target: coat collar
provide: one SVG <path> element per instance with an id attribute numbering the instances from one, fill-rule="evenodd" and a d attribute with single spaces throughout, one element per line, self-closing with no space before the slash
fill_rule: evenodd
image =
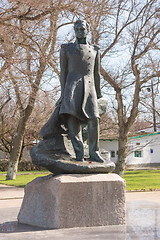
<path id="1" fill-rule="evenodd" d="M 80 46 L 85 45 L 90 46 L 90 44 L 89 44 L 87 40 L 86 43 L 87 44 L 79 44 L 77 38 L 74 43 L 77 49 L 80 50 Z"/>

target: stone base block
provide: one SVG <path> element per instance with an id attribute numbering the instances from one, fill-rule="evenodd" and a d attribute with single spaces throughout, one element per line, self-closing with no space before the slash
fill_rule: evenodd
<path id="1" fill-rule="evenodd" d="M 57 176 L 49 175 L 45 177 L 39 177 L 25 186 L 25 194 L 18 218 L 19 223 L 30 224 L 28 225 L 37 226 L 49 229 L 60 228 L 87 227 L 111 225 L 121 225 L 125 224 L 125 182 L 122 178 L 115 174 L 92 174 L 88 175 L 84 174 L 83 175 L 77 174 L 70 174 L 66 175 L 61 175 Z"/>

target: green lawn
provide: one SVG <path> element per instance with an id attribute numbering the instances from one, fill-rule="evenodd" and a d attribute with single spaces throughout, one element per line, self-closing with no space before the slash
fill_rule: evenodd
<path id="1" fill-rule="evenodd" d="M 18 173 L 15 180 L 7 180 L 6 182 L 5 178 L 6 172 L 0 172 L 0 184 L 3 184 L 12 186 L 25 187 L 25 185 L 29 182 L 33 180 L 37 177 L 45 176 L 52 173 L 40 171 L 39 172 L 37 171 L 31 171 L 29 172 L 18 172 Z"/>
<path id="2" fill-rule="evenodd" d="M 160 170 L 141 170 L 137 171 L 125 171 L 125 173 L 123 176 L 123 177 L 126 181 L 126 189 L 129 190 L 154 190 L 159 189 L 160 191 Z"/>
<path id="3" fill-rule="evenodd" d="M 140 170 L 138 171 L 125 171 L 125 173 L 123 176 L 123 177 L 126 181 L 126 190 L 154 190 L 159 189 L 160 191 L 160 170 Z M 10 185 L 16 186 L 23 187 L 29 182 L 36 178 L 36 177 L 43 176 L 50 174 L 49 172 L 42 172 L 35 171 L 31 172 L 18 172 L 16 179 L 17 180 L 10 180 L 6 181 L 5 178 L 5 176 L 6 172 L 0 172 L 0 182 L 1 184 Z"/>

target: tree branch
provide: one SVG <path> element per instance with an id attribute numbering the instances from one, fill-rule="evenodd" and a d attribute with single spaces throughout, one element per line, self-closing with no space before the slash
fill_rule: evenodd
<path id="1" fill-rule="evenodd" d="M 116 44 L 119 37 L 123 30 L 128 26 L 137 20 L 145 8 L 148 7 L 148 6 L 152 0 L 150 0 L 146 5 L 142 7 L 142 8 L 137 15 L 137 16 L 130 21 L 129 22 L 129 17 L 126 22 L 123 26 L 115 36 L 114 40 L 113 41 L 108 48 L 107 47 L 103 53 L 102 52 L 101 58 L 103 58 L 110 49 Z M 133 8 L 131 8 L 129 15 L 130 17 L 131 12 Z"/>

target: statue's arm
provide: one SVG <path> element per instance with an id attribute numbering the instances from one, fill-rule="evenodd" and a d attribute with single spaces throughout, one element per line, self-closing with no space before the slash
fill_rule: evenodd
<path id="1" fill-rule="evenodd" d="M 61 45 L 60 56 L 60 76 L 61 92 L 61 96 L 57 103 L 56 103 L 57 105 L 61 103 L 62 99 L 63 99 L 65 86 L 67 73 L 67 59 L 66 50 L 67 44 L 63 44 Z"/>
<path id="2" fill-rule="evenodd" d="M 95 85 L 97 96 L 98 99 L 102 97 L 100 85 L 100 53 L 99 48 L 96 44 L 95 46 L 95 50 L 97 51 L 95 62 L 94 73 L 94 77 Z"/>

